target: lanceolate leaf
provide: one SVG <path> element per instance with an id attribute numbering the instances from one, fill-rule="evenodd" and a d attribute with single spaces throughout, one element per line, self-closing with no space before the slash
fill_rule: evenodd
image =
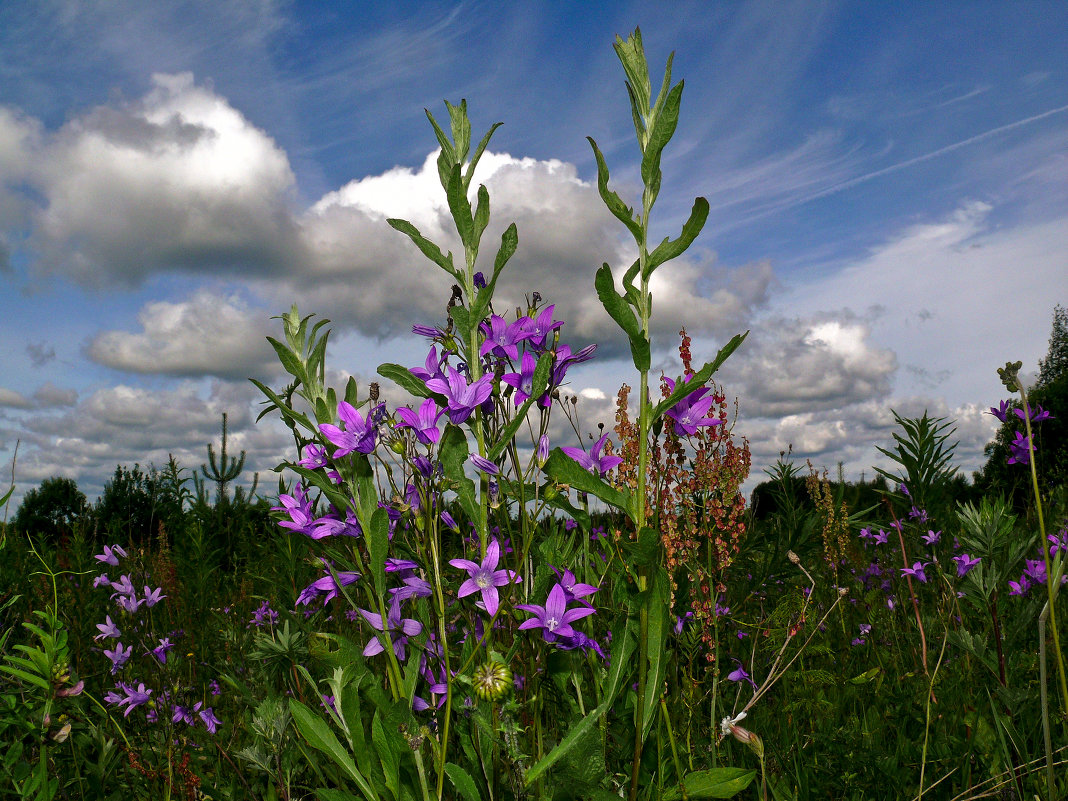
<path id="1" fill-rule="evenodd" d="M 299 355 L 295 353 L 286 345 L 271 337 L 266 338 L 272 346 L 286 371 L 303 382 L 307 384 L 307 373 L 303 364 L 300 359 Z"/>
<path id="2" fill-rule="evenodd" d="M 461 173 L 461 167 L 458 163 L 452 168 L 447 189 L 447 200 L 461 240 L 468 247 L 474 247 L 474 224 L 470 202 L 464 189 Z"/>
<path id="3" fill-rule="evenodd" d="M 744 340 L 748 334 L 748 330 L 745 334 L 735 335 L 718 353 L 714 361 L 706 364 L 687 382 L 680 376 L 676 381 L 676 387 L 670 396 L 661 401 L 653 411 L 652 420 L 658 420 L 684 397 L 705 384 L 724 362 Z"/>
<path id="4" fill-rule="evenodd" d="M 587 137 L 593 149 L 597 165 L 598 175 L 598 191 L 603 201 L 614 216 L 626 225 L 634 237 L 636 241 L 641 242 L 643 234 L 640 224 L 635 220 L 633 209 L 627 206 L 616 193 L 608 188 L 609 174 L 605 160 L 596 143 L 591 137 Z"/>
<path id="5" fill-rule="evenodd" d="M 630 341 L 633 362 L 638 370 L 644 372 L 650 368 L 650 347 L 649 340 L 641 330 L 639 322 L 633 311 L 624 298 L 616 292 L 610 268 L 604 263 L 595 275 L 595 286 L 598 296 L 607 312 L 627 334 Z"/>
<path id="6" fill-rule="evenodd" d="M 586 492 L 633 516 L 629 494 L 612 487 L 599 477 L 594 475 L 582 467 L 573 459 L 556 447 L 551 453 L 543 469 L 546 474 L 560 484 L 566 484 L 578 490 Z"/>
<path id="7" fill-rule="evenodd" d="M 503 234 L 501 244 L 495 259 L 493 271 L 485 289 L 478 291 L 477 296 L 471 307 L 470 319 L 477 324 L 485 317 L 489 302 L 493 295 L 497 279 L 501 271 L 508 261 L 517 250 L 518 242 L 518 236 L 515 223 L 511 223 Z"/>
<path id="8" fill-rule="evenodd" d="M 445 256 L 436 244 L 422 236 L 418 229 L 411 223 L 403 219 L 391 218 L 386 222 L 396 230 L 407 235 L 426 257 L 438 265 L 456 279 L 457 273 L 453 263 L 453 257 L 451 251 Z"/>
<path id="9" fill-rule="evenodd" d="M 467 440 L 462 429 L 450 423 L 446 426 L 439 445 L 439 457 L 443 465 L 445 474 L 453 483 L 461 507 L 471 520 L 479 520 L 479 507 L 475 494 L 474 482 L 464 474 L 464 463 L 468 458 L 469 452 Z"/>
<path id="10" fill-rule="evenodd" d="M 669 625 L 670 595 L 670 582 L 666 569 L 660 566 L 653 576 L 652 584 L 643 602 L 647 604 L 648 618 L 648 648 L 649 662 L 645 691 L 642 740 L 647 738 L 652 724 L 656 717 L 655 713 L 663 688 L 664 679 L 670 659 L 665 647 Z"/>
<path id="11" fill-rule="evenodd" d="M 392 381 L 412 395 L 423 398 L 430 397 L 434 394 L 428 390 L 423 382 L 411 373 L 409 369 L 398 364 L 384 363 L 378 367 L 377 372 L 381 376 Z"/>
<path id="12" fill-rule="evenodd" d="M 469 162 L 464 177 L 464 185 L 465 191 L 468 189 L 473 176 L 474 171 L 495 130 L 503 124 L 502 122 L 496 122 L 487 132 L 479 143 Z"/>
<path id="13" fill-rule="evenodd" d="M 709 212 L 709 205 L 706 199 L 698 197 L 694 202 L 689 218 L 683 227 L 680 237 L 674 240 L 667 238 L 647 257 L 645 275 L 647 279 L 658 266 L 682 254 L 692 243 L 703 228 Z"/>
<path id="14" fill-rule="evenodd" d="M 371 801 L 378 801 L 379 795 L 357 768 L 356 764 L 326 723 L 303 704 L 295 699 L 290 699 L 289 704 L 293 720 L 301 734 L 313 747 L 327 755 L 355 782 L 365 797 Z"/>
<path id="15" fill-rule="evenodd" d="M 385 590 L 385 561 L 388 553 L 389 543 L 388 535 L 389 523 L 387 510 L 381 508 L 376 508 L 370 519 L 370 531 L 367 537 L 367 542 L 370 560 L 370 564 L 376 593 L 381 597 Z"/>
<path id="16" fill-rule="evenodd" d="M 757 771 L 731 767 L 692 772 L 686 775 L 683 779 L 687 797 L 691 799 L 732 798 L 751 784 Z M 665 801 L 678 801 L 684 798 L 681 787 L 675 787 L 665 792 L 661 797 Z"/>
<path id="17" fill-rule="evenodd" d="M 480 185 L 477 194 L 477 201 L 473 221 L 473 238 L 472 247 L 477 248 L 483 233 L 490 219 L 490 205 L 488 191 L 484 185 Z"/>
<path id="18" fill-rule="evenodd" d="M 445 772 L 461 798 L 465 801 L 481 801 L 477 786 L 471 776 L 464 769 L 457 765 L 452 763 L 445 764 Z"/>
<path id="19" fill-rule="evenodd" d="M 660 159 L 664 148 L 674 133 L 677 126 L 684 82 L 680 81 L 671 91 L 658 114 L 653 121 L 644 153 L 641 166 L 641 173 L 645 184 L 652 184 L 657 181 L 660 170 Z"/>

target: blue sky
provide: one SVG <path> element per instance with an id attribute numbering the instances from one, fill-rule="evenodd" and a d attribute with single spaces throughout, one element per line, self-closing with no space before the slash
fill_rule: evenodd
<path id="1" fill-rule="evenodd" d="M 335 320 L 334 379 L 371 380 L 380 361 L 421 364 L 426 347 L 408 333 L 412 323 L 440 322 L 449 287 L 383 219 L 402 215 L 448 242 L 432 160 L 435 143 L 422 109 L 444 116 L 443 99 L 467 98 L 476 131 L 503 120 L 478 176 L 490 188 L 494 215 L 487 241 L 516 219 L 521 241 L 512 276 L 500 287 L 503 308 L 535 290 L 557 304 L 568 342 L 600 342 L 600 358 L 572 376 L 585 427 L 612 421 L 612 403 L 626 367 L 618 340 L 592 292 L 593 271 L 604 260 L 619 268 L 630 260 L 619 226 L 598 206 L 588 135 L 598 140 L 620 193 L 637 192 L 637 153 L 613 38 L 641 27 L 655 82 L 672 50 L 675 79 L 686 79 L 681 122 L 666 157 L 655 234 L 674 234 L 697 194 L 713 208 L 704 232 L 685 258 L 657 273 L 655 368 L 674 373 L 675 331 L 686 325 L 698 358 L 708 358 L 736 331 L 753 332 L 721 374 L 726 391 L 740 400 L 736 432 L 750 438 L 754 477 L 788 445 L 815 464 L 869 475 L 894 427 L 890 410 L 957 419 L 961 467 L 978 468 L 994 422 L 982 412 L 1002 396 L 994 369 L 1011 358 L 1033 373 L 1046 350 L 1053 307 L 1068 302 L 1068 52 L 1060 35 L 1068 26 L 1066 3 L 515 2 L 330 4 L 311 2 L 0 2 L 0 311 L 5 345 L 0 388 L 0 455 L 8 464 L 18 439 L 17 495 L 51 475 L 70 475 L 92 498 L 118 463 L 164 464 L 170 452 L 191 468 L 202 463 L 223 411 L 251 469 L 268 470 L 288 453 L 285 432 L 255 420 L 257 398 L 246 378 L 277 379 L 264 338 L 291 302 Z"/>

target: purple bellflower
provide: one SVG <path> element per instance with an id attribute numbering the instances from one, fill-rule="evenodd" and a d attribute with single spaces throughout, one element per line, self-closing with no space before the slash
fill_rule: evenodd
<path id="1" fill-rule="evenodd" d="M 999 406 L 1000 407 L 990 407 L 989 413 L 1003 423 L 1006 422 L 1007 416 L 1011 408 L 1010 401 L 1006 400 L 1001 400 Z"/>
<path id="2" fill-rule="evenodd" d="M 271 507 L 272 511 L 280 511 L 289 515 L 290 519 L 280 521 L 277 525 L 308 535 L 315 520 L 311 502 L 307 497 L 303 487 L 299 482 L 293 486 L 293 495 L 285 494 L 279 494 L 280 506 Z"/>
<path id="3" fill-rule="evenodd" d="M 366 420 L 349 402 L 341 401 L 338 405 L 338 416 L 345 425 L 345 430 L 331 424 L 320 424 L 319 428 L 322 434 L 337 447 L 331 457 L 336 459 L 354 452 L 369 454 L 375 450 L 377 429 L 373 421 L 373 413 L 369 413 Z"/>
<path id="4" fill-rule="evenodd" d="M 965 553 L 951 558 L 957 563 L 958 577 L 963 577 L 980 563 L 981 557 L 973 557 Z"/>
<path id="5" fill-rule="evenodd" d="M 493 375 L 487 374 L 471 384 L 452 366 L 448 366 L 448 379 L 432 378 L 426 382 L 427 389 L 444 395 L 447 399 L 449 420 L 457 426 L 467 420 L 476 408 L 489 398 L 493 390 Z"/>
<path id="6" fill-rule="evenodd" d="M 113 622 L 109 614 L 104 624 L 95 624 L 100 631 L 100 634 L 94 636 L 94 640 L 98 640 L 104 638 L 118 639 L 121 635 L 121 631 Z"/>
<path id="7" fill-rule="evenodd" d="M 1049 419 L 1053 419 L 1051 414 L 1046 410 L 1042 409 L 1041 405 L 1037 405 L 1036 407 L 1030 408 L 1031 422 L 1036 423 Z M 1026 419 L 1024 409 L 1018 408 L 1014 410 L 1016 415 L 1022 420 Z"/>
<path id="8" fill-rule="evenodd" d="M 215 715 L 212 708 L 208 708 L 201 710 L 196 709 L 201 705 L 198 701 L 194 708 L 205 727 L 210 734 L 215 734 L 219 725 L 221 725 L 221 721 Z"/>
<path id="9" fill-rule="evenodd" d="M 913 567 L 900 568 L 902 576 L 911 576 L 917 578 L 920 582 L 925 583 L 927 582 L 927 578 L 924 572 L 926 565 L 918 561 L 913 564 Z"/>
<path id="10" fill-rule="evenodd" d="M 413 619 L 404 619 L 401 615 L 400 601 L 395 598 L 391 601 L 384 624 L 380 614 L 370 612 L 362 609 L 358 610 L 371 626 L 378 631 L 389 632 L 394 652 L 398 660 L 405 661 L 407 639 L 422 632 L 422 624 Z M 364 656 L 373 656 L 384 652 L 384 648 L 378 636 L 373 636 L 365 646 L 362 652 Z M 399 632 L 400 636 L 393 637 L 393 632 Z"/>
<path id="11" fill-rule="evenodd" d="M 506 373 L 502 375 L 501 380 L 515 389 L 514 400 L 515 405 L 519 406 L 531 396 L 533 391 L 533 377 L 537 362 L 535 358 L 528 350 L 522 354 L 520 373 Z"/>
<path id="12" fill-rule="evenodd" d="M 1021 432 L 1017 431 L 1013 442 L 1009 443 L 1010 455 L 1006 464 L 1019 464 L 1026 465 L 1030 463 L 1029 438 Z M 1032 443 L 1031 449 L 1038 450 Z"/>
<path id="13" fill-rule="evenodd" d="M 593 344 L 587 346 L 573 355 L 570 346 L 565 344 L 560 346 L 556 350 L 556 359 L 553 367 L 551 384 L 553 388 L 561 385 L 568 369 L 571 365 L 581 363 L 589 360 L 598 346 Z"/>
<path id="14" fill-rule="evenodd" d="M 940 531 L 929 530 L 927 534 L 920 536 L 926 544 L 932 546 L 939 543 L 942 532 Z"/>
<path id="15" fill-rule="evenodd" d="M 159 640 L 159 645 L 151 650 L 152 652 L 160 662 L 161 664 L 165 664 L 167 660 L 167 653 L 176 646 L 172 643 L 171 643 L 169 638 L 163 638 Z"/>
<path id="16" fill-rule="evenodd" d="M 565 569 L 562 574 L 553 566 L 553 572 L 557 575 L 560 584 L 563 588 L 565 592 L 565 597 L 568 602 L 575 600 L 584 598 L 598 591 L 598 587 L 588 584 L 578 582 L 576 577 L 571 570 Z"/>
<path id="17" fill-rule="evenodd" d="M 734 682 L 745 681 L 751 684 L 754 690 L 758 690 L 757 686 L 739 660 L 734 659 L 737 665 L 735 669 L 727 675 L 727 679 Z"/>
<path id="18" fill-rule="evenodd" d="M 718 418 L 704 416 L 710 409 L 714 401 L 712 397 L 707 395 L 709 389 L 705 387 L 700 387 L 682 398 L 676 405 L 666 412 L 666 416 L 670 417 L 674 422 L 676 432 L 688 435 L 692 435 L 696 433 L 698 427 L 720 425 L 723 421 Z M 665 376 L 661 379 L 667 384 L 670 392 L 674 392 L 676 385 L 674 380 Z"/>
<path id="19" fill-rule="evenodd" d="M 104 563 L 114 566 L 119 565 L 118 557 L 126 557 L 128 553 L 119 545 L 110 546 L 104 545 L 104 554 L 96 555 L 94 558 Z"/>
<path id="20" fill-rule="evenodd" d="M 535 616 L 520 623 L 519 629 L 523 630 L 537 628 L 543 629 L 543 637 L 546 642 L 554 642 L 559 638 L 572 638 L 576 632 L 570 624 L 595 612 L 592 607 L 584 606 L 568 610 L 565 589 L 557 582 L 549 592 L 544 606 L 529 604 L 517 604 L 515 608 L 532 613 Z"/>
<path id="21" fill-rule="evenodd" d="M 527 330 L 528 318 L 522 318 L 511 324 L 507 323 L 502 316 L 493 314 L 488 324 L 483 322 L 480 327 L 486 338 L 480 348 L 479 355 L 484 356 L 491 353 L 502 358 L 506 357 L 514 360 L 518 358 L 518 343 L 530 337 L 531 333 Z"/>
<path id="22" fill-rule="evenodd" d="M 162 594 L 162 587 L 158 587 L 153 590 L 146 586 L 144 588 L 145 595 L 144 602 L 149 608 L 154 606 L 167 596 Z"/>
<path id="23" fill-rule="evenodd" d="M 513 571 L 506 569 L 497 569 L 501 551 L 499 541 L 495 538 L 488 544 L 485 557 L 480 565 L 467 559 L 454 559 L 449 562 L 451 566 L 468 571 L 469 578 L 460 585 L 457 596 L 462 598 L 479 591 L 487 613 L 491 616 L 496 615 L 499 605 L 498 587 L 519 581 L 519 576 Z"/>
<path id="24" fill-rule="evenodd" d="M 591 453 L 587 454 L 583 449 L 574 447 L 562 447 L 561 451 L 576 461 L 585 469 L 601 477 L 623 461 L 622 456 L 600 455 L 608 437 L 607 433 L 596 441 Z"/>
<path id="25" fill-rule="evenodd" d="M 132 646 L 125 648 L 121 642 L 117 642 L 114 650 L 105 649 L 104 653 L 112 662 L 111 674 L 114 675 L 121 668 L 122 668 L 132 655 Z"/>
<path id="26" fill-rule="evenodd" d="M 425 361 L 425 367 L 413 367 L 408 369 L 410 373 L 425 383 L 427 381 L 431 379 L 444 379 L 445 375 L 441 368 L 447 355 L 446 353 L 439 359 L 435 345 L 431 349 Z"/>
<path id="27" fill-rule="evenodd" d="M 125 698 L 118 702 L 118 706 L 125 706 L 124 717 L 128 717 L 131 711 L 138 706 L 145 704 L 149 701 L 153 690 L 146 688 L 145 683 L 139 682 L 137 690 L 125 684 L 120 685 L 123 690 L 126 694 Z"/>
<path id="28" fill-rule="evenodd" d="M 563 326 L 563 321 L 552 321 L 555 305 L 549 305 L 542 310 L 535 319 L 528 318 L 526 329 L 529 338 L 528 340 L 534 348 L 540 351 L 546 349 L 546 340 L 553 332 Z"/>
<path id="29" fill-rule="evenodd" d="M 308 585 L 299 595 L 296 601 L 296 605 L 307 605 L 319 595 L 324 595 L 323 604 L 328 603 L 336 597 L 340 591 L 339 582 L 341 586 L 347 586 L 353 584 L 362 577 L 358 572 L 342 571 L 337 572 L 337 582 L 328 570 L 324 576 Z"/>
<path id="30" fill-rule="evenodd" d="M 397 427 L 401 428 L 408 427 L 413 429 L 419 442 L 426 444 L 432 444 L 440 441 L 441 433 L 437 426 L 440 418 L 445 410 L 438 408 L 433 398 L 427 398 L 420 406 L 418 413 L 407 407 L 400 407 L 395 411 L 401 420 Z"/>

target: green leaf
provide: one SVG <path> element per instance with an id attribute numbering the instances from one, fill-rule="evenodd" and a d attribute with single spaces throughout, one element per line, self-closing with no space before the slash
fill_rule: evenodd
<path id="1" fill-rule="evenodd" d="M 291 698 L 289 702 L 290 711 L 297 728 L 310 745 L 330 757 L 357 785 L 366 798 L 377 801 L 379 796 L 357 768 L 351 756 L 346 752 L 337 738 L 326 723 L 301 702 Z"/>
<path id="2" fill-rule="evenodd" d="M 459 794 L 466 801 L 482 801 L 476 784 L 472 777 L 461 767 L 452 763 L 446 763 L 445 768 L 445 772 L 448 777 Z"/>
<path id="3" fill-rule="evenodd" d="M 490 217 L 490 204 L 488 191 L 484 185 L 480 185 L 477 192 L 477 201 L 474 213 L 473 222 L 473 229 L 474 239 L 472 246 L 477 248 L 481 238 L 488 224 Z"/>
<path id="4" fill-rule="evenodd" d="M 664 148 L 673 135 L 677 126 L 684 82 L 680 81 L 671 91 L 664 103 L 663 107 L 653 120 L 644 152 L 641 167 L 642 180 L 649 186 L 659 184 L 661 156 Z"/>
<path id="5" fill-rule="evenodd" d="M 739 768 L 716 768 L 708 770 L 692 772 L 685 776 L 680 786 L 669 789 L 660 797 L 665 801 L 677 801 L 683 798 L 682 785 L 684 785 L 688 797 L 692 799 L 717 798 L 731 798 L 748 787 L 756 776 L 756 771 Z"/>
<path id="6" fill-rule="evenodd" d="M 501 244 L 496 256 L 492 275 L 484 289 L 479 291 L 471 308 L 470 319 L 476 324 L 484 318 L 494 291 L 497 279 L 503 268 L 516 251 L 518 244 L 518 237 L 516 225 L 513 221 L 502 235 Z"/>
<path id="7" fill-rule="evenodd" d="M 331 788 L 320 788 L 315 791 L 317 797 L 323 801 L 362 801 L 357 797 L 345 791 Z"/>
<path id="8" fill-rule="evenodd" d="M 651 95 L 651 86 L 648 73 L 648 68 L 641 36 L 640 29 L 636 28 L 634 33 L 625 40 L 617 35 L 616 40 L 613 46 L 628 78 L 628 86 L 634 97 L 635 102 L 643 114 L 649 110 Z"/>
<path id="9" fill-rule="evenodd" d="M 649 663 L 645 691 L 642 741 L 647 738 L 653 722 L 656 717 L 655 713 L 663 688 L 664 679 L 670 659 L 665 647 L 670 624 L 669 618 L 670 608 L 670 582 L 667 571 L 664 567 L 660 567 L 653 576 L 651 589 L 643 602 L 647 607 L 648 621 L 648 653 Z"/>
<path id="10" fill-rule="evenodd" d="M 45 690 L 51 690 L 49 682 L 39 676 L 9 665 L 0 665 L 0 670 Z M 14 657 L 8 657 L 9 661 L 14 661 Z"/>
<path id="11" fill-rule="evenodd" d="M 383 727 L 381 715 L 376 709 L 372 723 L 372 740 L 383 771 L 386 786 L 395 799 L 400 797 L 400 764 L 398 755 L 396 751 L 396 743 L 389 740 Z"/>
<path id="12" fill-rule="evenodd" d="M 609 172 L 603 156 L 596 143 L 591 137 L 587 137 L 593 149 L 597 165 L 598 175 L 598 191 L 603 201 L 613 215 L 627 226 L 637 242 L 641 242 L 643 237 L 641 226 L 635 218 L 633 209 L 627 206 L 616 193 L 608 188 Z"/>
<path id="13" fill-rule="evenodd" d="M 454 147 L 454 153 L 455 163 L 458 165 L 465 161 L 469 152 L 471 127 L 467 112 L 466 100 L 462 99 L 459 105 L 453 105 L 447 101 L 445 101 L 450 117 L 451 130 Z"/>
<path id="14" fill-rule="evenodd" d="M 562 452 L 559 448 L 555 448 L 550 454 L 543 471 L 559 484 L 566 484 L 580 491 L 589 493 L 633 517 L 629 494 L 612 487 L 603 480 L 584 469 L 573 459 Z"/>
<path id="15" fill-rule="evenodd" d="M 487 133 L 483 136 L 469 162 L 464 177 L 464 185 L 465 191 L 468 189 L 476 167 L 488 144 L 495 130 L 504 123 L 498 122 L 491 126 Z"/>
<path id="16" fill-rule="evenodd" d="M 414 376 L 409 369 L 400 365 L 391 363 L 384 363 L 378 367 L 377 371 L 380 376 L 392 381 L 407 392 L 417 397 L 426 398 L 434 395 L 426 388 L 425 383 Z"/>
<path id="17" fill-rule="evenodd" d="M 666 237 L 648 257 L 646 263 L 645 277 L 648 278 L 658 266 L 682 254 L 689 247 L 699 234 L 705 224 L 709 211 L 709 204 L 705 198 L 697 197 L 694 202 L 689 218 L 684 225 L 680 236 L 673 241 Z"/>
<path id="18" fill-rule="evenodd" d="M 471 206 L 464 188 L 461 173 L 461 166 L 458 164 L 453 167 L 447 188 L 447 196 L 448 204 L 462 242 L 466 247 L 471 248 L 475 247 L 474 225 Z"/>
<path id="19" fill-rule="evenodd" d="M 387 510 L 377 507 L 370 518 L 370 530 L 367 540 L 371 568 L 376 594 L 381 597 L 385 590 L 385 561 L 388 553 L 389 543 L 388 535 L 389 523 Z"/>
<path id="20" fill-rule="evenodd" d="M 469 455 L 467 439 L 462 429 L 451 423 L 447 423 L 439 445 L 439 455 L 446 477 L 452 481 L 461 507 L 471 520 L 479 520 L 479 506 L 476 498 L 474 482 L 464 474 L 464 465 Z"/>
<path id="21" fill-rule="evenodd" d="M 272 346 L 284 368 L 287 372 L 307 384 L 307 372 L 298 354 L 294 353 L 288 346 L 271 337 L 265 337 Z"/>
<path id="22" fill-rule="evenodd" d="M 681 376 L 676 379 L 674 391 L 654 408 L 651 419 L 654 421 L 659 419 L 682 400 L 682 398 L 704 385 L 726 360 L 741 344 L 748 335 L 748 331 L 742 334 L 735 335 L 718 353 L 715 359 L 711 362 L 707 363 L 687 381 Z"/>
<path id="23" fill-rule="evenodd" d="M 422 236 L 418 229 L 411 223 L 403 219 L 391 218 L 386 221 L 391 227 L 408 236 L 424 255 L 455 278 L 460 278 L 453 264 L 453 257 L 451 251 L 445 256 L 436 244 Z"/>
<path id="24" fill-rule="evenodd" d="M 616 292 L 614 282 L 609 265 L 605 263 L 597 271 L 595 278 L 595 288 L 604 308 L 629 337 L 633 363 L 638 370 L 643 372 L 649 370 L 651 361 L 649 340 L 641 330 L 639 321 L 625 299 Z"/>
<path id="25" fill-rule="evenodd" d="M 461 305 L 455 305 L 447 312 L 454 322 L 456 331 L 459 338 L 465 342 L 469 339 L 471 327 L 473 323 L 472 318 L 467 309 Z"/>

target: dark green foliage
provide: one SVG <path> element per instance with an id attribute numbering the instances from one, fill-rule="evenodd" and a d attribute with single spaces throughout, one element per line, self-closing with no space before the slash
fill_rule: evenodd
<path id="1" fill-rule="evenodd" d="M 159 522 L 164 500 L 164 490 L 162 478 L 154 468 L 144 471 L 136 464 L 131 468 L 118 464 L 112 478 L 105 484 L 103 492 L 94 506 L 94 514 L 99 534 L 98 540 L 111 543 L 127 543 L 140 542 L 154 534 Z"/>
<path id="2" fill-rule="evenodd" d="M 12 521 L 13 527 L 25 534 L 42 537 L 51 542 L 59 542 L 69 537 L 75 525 L 86 519 L 87 507 L 86 498 L 72 478 L 52 477 L 44 480 L 40 486 L 26 493 Z"/>

